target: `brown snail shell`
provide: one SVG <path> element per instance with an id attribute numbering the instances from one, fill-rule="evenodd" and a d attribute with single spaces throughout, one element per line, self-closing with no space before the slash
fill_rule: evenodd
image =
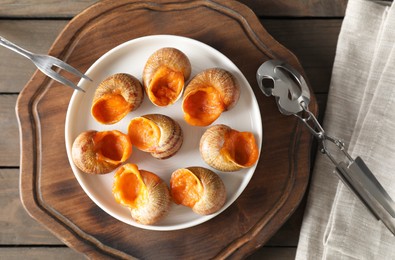
<path id="1" fill-rule="evenodd" d="M 148 114 L 140 117 L 133 118 L 130 122 L 128 128 L 128 134 L 134 146 L 143 151 L 151 153 L 152 156 L 158 159 L 165 159 L 172 156 L 181 148 L 183 141 L 183 133 L 179 124 L 174 120 L 168 116 L 160 114 Z"/>
<path id="2" fill-rule="evenodd" d="M 222 112 L 229 110 L 235 106 L 240 96 L 240 88 L 238 83 L 234 76 L 229 72 L 223 69 L 217 68 L 212 68 L 203 71 L 196 75 L 189 83 L 185 89 L 183 99 L 182 107 L 184 114 L 184 118 L 188 124 L 195 126 L 207 126 L 211 124 L 220 116 Z"/>
<path id="3" fill-rule="evenodd" d="M 72 158 L 75 165 L 83 172 L 93 174 L 101 174 L 108 173 L 112 171 L 129 158 L 132 152 L 132 145 L 128 136 L 116 130 L 99 132 L 91 130 L 80 133 L 73 143 L 72 148 Z"/>
<path id="4" fill-rule="evenodd" d="M 124 73 L 117 73 L 107 78 L 101 82 L 95 92 L 91 110 L 92 116 L 99 122 L 103 124 L 113 124 L 119 121 L 123 118 L 130 112 L 138 108 L 143 101 L 144 93 L 141 83 L 134 76 Z"/>
<path id="5" fill-rule="evenodd" d="M 118 169 L 115 174 L 112 192 L 116 201 L 122 205 L 128 207 L 130 210 L 132 218 L 139 223 L 147 225 L 154 224 L 166 216 L 169 211 L 171 203 L 171 199 L 168 187 L 164 181 L 154 173 L 147 171 L 138 169 L 137 165 L 133 164 L 125 164 Z"/>
<path id="6" fill-rule="evenodd" d="M 259 150 L 254 135 L 250 132 L 240 132 L 231 128 L 228 126 L 220 124 L 221 125 L 215 125 L 207 129 L 201 138 L 199 148 L 201 156 L 206 163 L 217 170 L 229 172 L 230 171 L 235 171 L 253 166 L 259 158 Z"/>
<path id="7" fill-rule="evenodd" d="M 154 52 L 148 59 L 144 68 L 142 78 L 144 87 L 148 97 L 151 101 L 151 102 L 157 106 L 167 106 L 176 102 L 182 94 L 185 82 L 189 79 L 191 72 L 191 65 L 189 59 L 184 53 L 177 49 L 167 47 L 169 48 L 162 48 Z"/>
<path id="8" fill-rule="evenodd" d="M 196 214 L 206 215 L 214 213 L 221 209 L 226 200 L 226 191 L 225 186 L 221 178 L 215 172 L 203 167 L 189 167 L 176 170 L 172 174 L 170 182 L 170 190 L 172 198 L 175 203 L 190 207 Z"/>

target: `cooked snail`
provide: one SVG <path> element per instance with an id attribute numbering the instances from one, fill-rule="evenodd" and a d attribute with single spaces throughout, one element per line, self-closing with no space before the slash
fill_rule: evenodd
<path id="1" fill-rule="evenodd" d="M 143 100 L 144 92 L 141 84 L 138 79 L 137 79 L 131 75 L 123 73 L 118 73 L 107 78 L 101 82 L 95 92 L 91 110 L 92 116 L 99 122 L 103 124 L 113 124 L 119 121 L 123 118 L 130 112 L 138 108 L 141 104 Z"/>
<path id="2" fill-rule="evenodd" d="M 153 224 L 165 217 L 169 210 L 171 203 L 171 199 L 168 187 L 164 181 L 154 173 L 147 171 L 138 169 L 137 165 L 133 164 L 125 164 L 116 171 L 112 190 L 115 200 L 122 205 L 128 207 L 130 210 L 132 218 L 139 223 L 147 225 Z"/>
<path id="3" fill-rule="evenodd" d="M 153 53 L 148 59 L 144 68 L 142 78 L 144 87 L 148 97 L 151 101 L 151 102 L 157 106 L 167 106 L 176 102 L 181 95 L 184 88 L 184 83 L 189 79 L 191 72 L 191 65 L 187 56 L 179 50 L 174 48 L 161 48 Z"/>
<path id="4" fill-rule="evenodd" d="M 250 132 L 240 132 L 225 125 L 219 124 L 221 125 L 215 125 L 207 129 L 201 138 L 199 147 L 201 156 L 206 163 L 217 170 L 224 171 L 235 171 L 253 166 L 259 158 L 259 150 L 254 135 Z"/>
<path id="5" fill-rule="evenodd" d="M 215 172 L 203 167 L 189 167 L 176 170 L 172 174 L 170 182 L 170 191 L 174 202 L 191 208 L 195 212 L 202 215 L 206 215 L 214 213 L 221 209 L 226 200 L 226 193 L 225 186 L 221 178 Z"/>
<path id="6" fill-rule="evenodd" d="M 132 143 L 134 146 L 143 151 L 151 153 L 152 156 L 158 159 L 165 159 L 174 155 L 181 147 L 183 140 L 183 135 L 182 130 L 178 123 L 170 117 L 160 114 L 149 114 L 134 118 L 130 122 L 128 128 L 128 133 Z"/>
<path id="7" fill-rule="evenodd" d="M 116 130 L 106 131 L 101 132 L 95 131 L 86 131 L 81 133 L 75 140 L 72 146 L 72 158 L 75 165 L 83 172 L 93 174 L 100 174 L 109 173 L 129 158 L 132 152 L 132 145 L 128 136 Z"/>
<path id="8" fill-rule="evenodd" d="M 211 124 L 220 116 L 222 112 L 229 110 L 235 106 L 240 96 L 240 90 L 238 82 L 230 72 L 219 68 L 212 68 L 203 71 L 196 75 L 189 83 L 185 89 L 182 106 L 186 122 L 194 126 L 207 126 Z"/>

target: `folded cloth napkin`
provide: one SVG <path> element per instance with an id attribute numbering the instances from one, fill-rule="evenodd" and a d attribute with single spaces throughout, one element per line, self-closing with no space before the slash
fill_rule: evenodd
<path id="1" fill-rule="evenodd" d="M 389 1 L 349 0 L 338 41 L 326 111 L 323 124 L 327 134 L 342 139 L 348 146 L 348 152 L 354 157 L 361 156 L 376 177 L 394 200 L 395 198 L 395 4 Z M 334 174 L 334 166 L 325 155 L 318 154 L 313 171 L 308 198 L 298 244 L 296 259 L 395 259 L 395 238 L 382 222 L 377 221 L 361 202 Z M 344 160 L 340 155 L 336 159 Z"/>

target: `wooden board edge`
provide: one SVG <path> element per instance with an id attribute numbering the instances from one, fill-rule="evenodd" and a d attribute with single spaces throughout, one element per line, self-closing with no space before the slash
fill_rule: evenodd
<path id="1" fill-rule="evenodd" d="M 36 72 L 22 91 L 17 102 L 17 111 L 21 142 L 21 179 L 25 179 L 21 184 L 21 197 L 23 205 L 30 215 L 37 220 L 42 223 L 64 242 L 68 245 L 85 254 L 98 256 L 93 251 L 91 246 L 86 245 L 87 240 L 86 237 L 78 238 L 73 230 L 71 230 L 57 221 L 56 217 L 44 209 L 35 193 L 33 175 L 33 171 L 38 170 L 37 159 L 38 154 L 34 152 L 39 150 L 39 120 L 35 111 L 37 105 L 50 84 L 49 80 Z M 283 46 L 274 40 L 261 25 L 259 20 L 251 10 L 243 4 L 236 2 L 218 1 L 195 1 L 200 3 L 204 3 L 214 7 L 220 6 L 228 8 L 232 10 L 233 14 L 243 17 L 242 22 L 244 26 L 248 26 L 248 30 L 251 38 L 263 52 L 267 53 L 274 58 L 282 58 L 296 67 L 303 72 L 300 64 L 296 57 Z M 89 21 L 115 5 L 112 1 L 104 1 L 96 4 L 90 7 L 74 18 L 59 35 L 52 46 L 49 52 L 52 55 L 67 60 L 67 53 L 71 53 L 70 49 L 75 35 L 82 28 L 77 26 L 77 22 L 81 23 L 81 20 Z M 99 242 L 93 241 L 95 250 L 100 249 L 104 250 L 104 255 L 107 255 L 108 251 L 112 251 L 112 248 L 107 248 Z M 262 40 L 263 36 L 272 38 L 269 45 L 265 44 Z M 276 52 L 288 53 L 283 57 L 277 57 L 273 54 Z M 126 257 L 119 250 L 114 255 Z M 239 9 L 239 13 L 235 14 L 233 8 Z M 106 3 L 111 3 L 109 7 L 104 8 Z M 54 224 L 48 225 L 49 221 Z M 127 2 L 123 0 L 120 4 Z M 103 10 L 98 12 L 101 7 Z M 68 43 L 66 45 L 60 42 Z M 304 196 L 301 194 L 300 199 Z M 31 152 L 28 147 L 33 150 Z M 25 185 L 33 185 L 28 187 Z"/>

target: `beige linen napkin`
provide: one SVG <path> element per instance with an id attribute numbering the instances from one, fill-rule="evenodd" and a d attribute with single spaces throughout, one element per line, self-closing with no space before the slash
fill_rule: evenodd
<path id="1" fill-rule="evenodd" d="M 361 0 L 349 0 L 338 42 L 326 112 L 323 126 L 328 134 L 343 139 L 349 146 L 348 152 L 353 156 L 361 156 L 392 198 L 395 198 L 395 9 L 395 5 L 390 2 Z M 316 159 L 304 218 L 300 235 L 296 258 L 301 259 L 395 259 L 395 239 L 382 223 L 377 221 L 357 198 L 338 179 L 333 172 L 334 167 L 326 156 L 319 154 Z"/>

